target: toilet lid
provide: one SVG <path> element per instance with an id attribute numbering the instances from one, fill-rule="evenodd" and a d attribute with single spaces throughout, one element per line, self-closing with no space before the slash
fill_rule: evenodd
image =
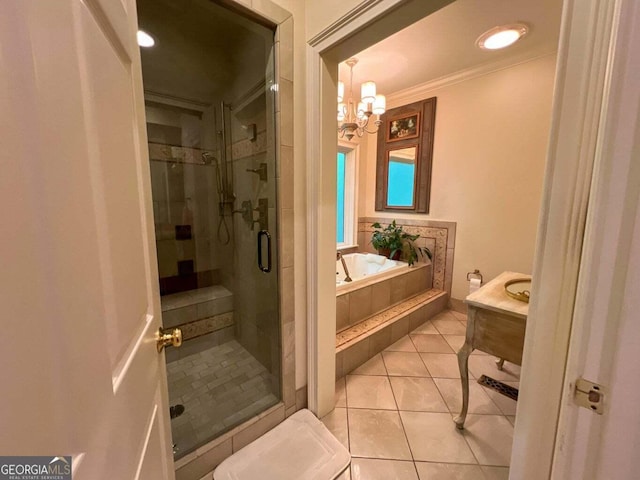
<path id="1" fill-rule="evenodd" d="M 221 463 L 214 472 L 214 480 L 334 480 L 348 467 L 351 458 L 348 451 L 309 410 L 304 409 L 295 413 L 277 426 Z"/>

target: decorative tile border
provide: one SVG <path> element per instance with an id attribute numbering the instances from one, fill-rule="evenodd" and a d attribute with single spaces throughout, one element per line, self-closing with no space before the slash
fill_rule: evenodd
<path id="1" fill-rule="evenodd" d="M 267 131 L 264 130 L 257 133 L 255 140 L 243 139 L 237 141 L 232 144 L 232 157 L 234 161 L 253 156 L 262 153 L 266 153 L 268 144 Z"/>
<path id="2" fill-rule="evenodd" d="M 341 351 L 351 346 L 358 341 L 363 336 L 369 334 L 374 331 L 379 327 L 385 326 L 392 320 L 404 313 L 421 305 L 429 300 L 442 294 L 442 290 L 432 289 L 406 300 L 401 303 L 367 319 L 348 329 L 336 335 L 336 346 L 337 352 Z"/>
<path id="3" fill-rule="evenodd" d="M 227 312 L 225 313 L 179 325 L 176 327 L 182 329 L 183 340 L 188 340 L 202 335 L 220 330 L 227 327 L 233 326 L 234 324 L 233 312 Z"/>
<path id="4" fill-rule="evenodd" d="M 456 223 L 452 222 L 424 220 L 403 219 L 396 222 L 403 226 L 405 231 L 411 234 L 419 234 L 421 238 L 416 242 L 420 246 L 429 248 L 433 255 L 432 261 L 433 267 L 433 288 L 446 291 L 450 297 L 453 271 L 453 262 L 455 241 Z M 378 221 L 384 227 L 390 223 L 393 219 L 378 217 L 360 217 L 358 225 L 358 239 L 360 251 L 375 252 L 370 243 L 370 237 L 374 230 L 370 225 Z"/>
<path id="5" fill-rule="evenodd" d="M 148 144 L 150 161 L 163 161 L 167 162 L 191 164 L 204 165 L 202 154 L 205 150 L 198 148 L 168 145 L 169 144 L 151 143 Z"/>
<path id="6" fill-rule="evenodd" d="M 415 297 L 403 305 L 398 305 L 396 309 L 386 315 L 381 315 L 376 319 L 372 318 L 366 330 L 354 331 L 354 335 L 336 349 L 336 367 L 335 376 L 336 380 L 349 373 L 404 336 L 444 309 L 447 303 L 448 294 L 441 290 L 431 290 Z"/>

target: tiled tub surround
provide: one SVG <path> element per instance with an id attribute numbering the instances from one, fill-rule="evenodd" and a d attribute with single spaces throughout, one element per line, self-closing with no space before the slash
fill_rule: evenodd
<path id="1" fill-rule="evenodd" d="M 456 226 L 455 222 L 424 220 L 402 219 L 398 221 L 407 233 L 421 235 L 416 242 L 417 246 L 429 248 L 432 254 L 432 261 L 418 262 L 410 276 L 388 279 L 362 288 L 349 286 L 337 293 L 336 378 L 340 378 L 364 363 L 397 340 L 447 307 L 451 292 Z M 370 242 L 373 231 L 372 224 L 378 221 L 384 228 L 393 218 L 373 217 L 360 217 L 358 229 L 358 242 L 361 252 L 376 253 Z M 426 272 L 425 268 L 429 268 L 427 282 L 422 276 Z"/>
<path id="2" fill-rule="evenodd" d="M 431 262 L 416 264 L 410 268 L 405 262 L 394 262 L 398 264 L 388 270 L 373 274 L 354 281 L 336 286 L 336 331 L 340 332 L 353 326 L 370 316 L 374 315 L 419 293 L 430 289 L 432 285 Z M 351 254 L 344 257 L 353 259 L 352 255 L 365 256 L 360 254 Z"/>
<path id="3" fill-rule="evenodd" d="M 371 316 L 351 327 L 338 333 L 336 337 L 336 379 L 340 378 L 357 368 L 420 325 L 446 308 L 449 295 L 440 290 L 431 289 L 422 292 L 379 313 Z"/>
<path id="4" fill-rule="evenodd" d="M 432 252 L 433 278 L 433 288 L 446 291 L 450 297 L 451 293 L 456 229 L 456 222 L 425 220 L 403 219 L 397 219 L 397 223 L 403 226 L 403 230 L 411 234 L 419 234 L 420 238 L 416 242 L 418 246 L 427 247 Z M 370 217 L 360 217 L 358 227 L 358 243 L 360 251 L 372 253 L 376 253 L 370 242 L 373 231 L 372 224 L 378 222 L 385 228 L 394 218 Z"/>
<path id="5" fill-rule="evenodd" d="M 368 360 L 402 336 L 407 334 L 410 327 L 425 321 L 446 307 L 448 297 L 445 291 L 432 288 L 432 264 L 428 258 L 411 266 L 404 262 L 394 262 L 386 266 L 387 270 L 363 276 L 358 280 L 336 286 L 336 378 L 340 378 Z M 349 254 L 344 256 L 351 264 L 360 263 L 361 274 L 375 269 L 375 265 L 367 265 L 368 261 L 375 263 L 379 259 L 362 254 Z M 341 262 L 338 262 L 338 277 L 342 274 Z"/>

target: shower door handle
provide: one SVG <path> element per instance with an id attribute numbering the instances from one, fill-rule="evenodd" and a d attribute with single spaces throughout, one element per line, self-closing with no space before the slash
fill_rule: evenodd
<path id="1" fill-rule="evenodd" d="M 258 266 L 261 271 L 265 273 L 269 273 L 271 271 L 272 265 L 271 237 L 268 231 L 264 230 L 260 230 L 257 236 L 258 260 Z M 262 240 L 265 236 L 267 240 L 267 267 L 264 266 L 262 260 Z"/>

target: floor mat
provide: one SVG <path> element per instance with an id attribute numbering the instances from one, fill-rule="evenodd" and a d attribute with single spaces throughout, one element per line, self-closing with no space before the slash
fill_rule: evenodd
<path id="1" fill-rule="evenodd" d="M 348 451 L 309 410 L 304 409 L 297 412 L 268 432 L 221 463 L 214 472 L 214 480 L 334 480 L 348 467 L 351 458 Z"/>

